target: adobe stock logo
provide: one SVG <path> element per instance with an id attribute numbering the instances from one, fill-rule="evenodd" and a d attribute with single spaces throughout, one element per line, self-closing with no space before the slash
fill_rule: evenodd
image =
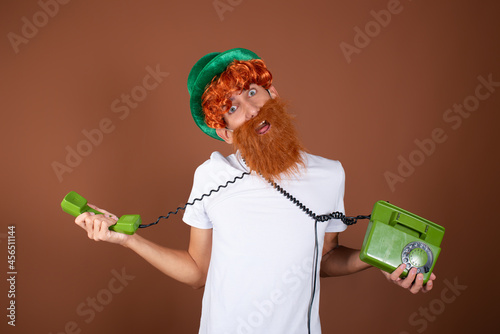
<path id="1" fill-rule="evenodd" d="M 84 129 L 80 132 L 85 137 L 73 146 L 65 145 L 66 155 L 64 162 L 52 161 L 51 166 L 59 182 L 63 182 L 63 177 L 65 173 L 71 173 L 83 162 L 84 158 L 90 155 L 97 146 L 101 145 L 104 140 L 105 135 L 110 134 L 116 129 L 116 124 L 111 118 L 105 117 L 98 122 L 98 126 L 90 130 Z M 112 112 L 118 115 L 119 120 L 124 121 L 131 113 L 131 111 L 138 108 L 140 102 L 144 101 L 150 93 L 159 87 L 159 86 L 169 74 L 168 72 L 162 72 L 158 63 L 155 68 L 148 66 L 145 69 L 147 73 L 143 78 L 141 84 L 134 86 L 129 93 L 122 93 L 119 98 L 114 99 L 111 103 L 110 108 Z"/>
<path id="2" fill-rule="evenodd" d="M 279 309 L 279 305 L 289 302 L 291 293 L 300 289 L 303 284 L 311 280 L 311 270 L 313 266 L 312 259 L 306 258 L 300 262 L 291 266 L 288 270 L 287 269 L 276 283 L 275 288 L 268 292 L 267 296 L 260 300 L 255 300 L 246 308 L 250 312 L 245 316 L 237 316 L 235 320 L 236 322 L 236 328 L 229 333 L 225 332 L 223 334 L 251 334 L 257 331 L 260 332 L 259 328 L 265 327 L 268 322 L 272 320 L 275 313 Z"/>
<path id="3" fill-rule="evenodd" d="M 370 12 L 371 20 L 364 25 L 363 29 L 356 25 L 353 29 L 355 33 L 353 40 L 353 45 L 343 41 L 339 45 L 342 52 L 348 64 L 352 63 L 352 58 L 353 54 L 360 54 L 362 50 L 369 46 L 373 39 L 379 35 L 383 29 L 388 27 L 392 20 L 393 16 L 401 13 L 404 8 L 399 0 L 389 0 L 387 3 L 387 9 L 382 9 L 378 11 L 372 10 Z"/>
<path id="4" fill-rule="evenodd" d="M 467 285 L 459 284 L 457 276 L 451 281 L 445 278 L 444 283 L 445 287 L 441 291 L 439 296 L 431 301 L 425 306 L 420 306 L 418 310 L 409 315 L 408 321 L 409 325 L 415 327 L 416 333 L 423 333 L 428 328 L 429 324 L 437 320 L 438 316 L 444 313 L 448 305 L 454 303 L 457 299 L 468 287 Z M 402 331 L 398 334 L 409 334 L 409 331 Z"/>
<path id="5" fill-rule="evenodd" d="M 129 285 L 130 281 L 134 280 L 135 276 L 127 274 L 124 267 L 119 271 L 115 269 L 111 270 L 112 277 L 108 282 L 106 286 L 98 291 L 94 297 L 87 297 L 86 300 L 77 305 L 75 312 L 78 316 L 82 317 L 84 322 L 87 324 L 91 323 L 96 317 L 98 313 L 102 312 L 113 300 L 115 296 L 119 294 Z M 79 334 L 83 332 L 82 328 L 77 321 L 71 320 L 64 325 L 64 330 L 55 332 L 54 334 Z M 53 332 L 48 333 L 53 334 Z"/>
<path id="6" fill-rule="evenodd" d="M 233 11 L 235 7 L 239 6 L 243 1 L 244 0 L 214 0 L 212 4 L 221 22 L 222 21 L 224 20 L 224 13 Z"/>
<path id="7" fill-rule="evenodd" d="M 25 16 L 21 17 L 22 25 L 20 31 L 21 35 L 11 32 L 6 35 L 16 55 L 20 52 L 19 46 L 22 44 L 28 44 L 30 40 L 37 36 L 40 29 L 46 26 L 51 18 L 53 18 L 59 13 L 60 5 L 68 4 L 71 0 L 39 0 L 38 5 L 41 9 L 32 15 L 31 20 Z"/>
<path id="8" fill-rule="evenodd" d="M 431 131 L 430 136 L 426 138 L 413 140 L 416 148 L 404 156 L 399 154 L 398 159 L 399 164 L 394 172 L 388 171 L 384 171 L 384 177 L 391 191 L 394 192 L 396 184 L 402 183 L 415 172 L 417 167 L 423 165 L 427 158 L 431 156 L 436 152 L 438 145 L 444 143 L 448 138 L 447 131 L 441 127 L 437 127 Z M 469 118 L 473 113 L 479 109 L 481 101 L 484 101 L 491 97 L 498 87 L 500 87 L 500 82 L 493 81 L 491 72 L 486 78 L 480 75 L 476 79 L 480 82 L 476 87 L 473 94 L 466 96 L 463 100 L 462 104 L 453 104 L 453 107 L 445 110 L 442 116 L 445 123 L 449 124 L 452 130 L 458 130 L 462 125 L 464 120 Z"/>

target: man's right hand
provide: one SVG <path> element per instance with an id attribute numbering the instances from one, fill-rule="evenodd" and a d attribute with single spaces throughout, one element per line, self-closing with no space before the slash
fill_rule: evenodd
<path id="1" fill-rule="evenodd" d="M 155 267 L 165 274 L 180 282 L 184 283 L 194 288 L 200 288 L 204 286 L 206 279 L 211 258 L 212 240 L 212 229 L 202 229 L 191 227 L 188 250 L 171 249 L 154 243 L 141 237 L 136 233 L 131 235 L 110 231 L 109 227 L 119 221 L 117 216 L 107 211 L 92 205 L 88 203 L 89 206 L 102 214 L 96 214 L 87 212 L 80 215 L 75 219 L 75 223 L 88 232 L 88 237 L 96 241 L 105 241 L 122 245 L 135 252 Z"/>
<path id="2" fill-rule="evenodd" d="M 126 246 L 127 241 L 133 236 L 108 230 L 109 227 L 115 224 L 118 220 L 117 216 L 105 210 L 90 204 L 87 204 L 92 208 L 104 214 L 98 214 L 86 212 L 78 216 L 75 220 L 76 224 L 86 230 L 89 238 L 98 241 L 105 241 Z"/>

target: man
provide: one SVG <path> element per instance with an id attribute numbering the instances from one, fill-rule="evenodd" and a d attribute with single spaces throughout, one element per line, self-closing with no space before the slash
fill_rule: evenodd
<path id="1" fill-rule="evenodd" d="M 247 49 L 232 49 L 225 52 L 208 54 L 200 59 L 191 70 L 188 79 L 191 112 L 196 123 L 205 134 L 236 146 L 236 153 L 224 158 L 218 151 L 196 170 L 190 202 L 183 219 L 191 228 L 188 250 L 174 250 L 155 244 L 137 235 L 128 235 L 112 232 L 108 228 L 116 222 L 117 216 L 98 208 L 104 215 L 85 213 L 76 218 L 75 222 L 87 231 L 89 238 L 117 243 L 133 250 L 168 276 L 196 288 L 205 287 L 199 333 L 320 333 L 319 306 L 319 276 L 336 276 L 354 273 L 370 267 L 359 260 L 359 251 L 340 246 L 338 234 L 347 228 L 339 219 L 321 220 L 317 216 L 336 211 L 343 212 L 344 172 L 340 163 L 306 153 L 297 137 L 292 120 L 272 83 L 272 75 L 257 55 Z M 431 290 L 435 275 L 423 286 L 422 274 L 416 275 L 413 268 L 405 280 L 399 278 L 405 266 L 401 266 L 391 274 L 384 273 L 388 279 L 414 293 Z"/>

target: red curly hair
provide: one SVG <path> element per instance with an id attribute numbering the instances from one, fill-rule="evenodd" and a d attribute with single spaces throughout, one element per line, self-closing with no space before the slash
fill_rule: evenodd
<path id="1" fill-rule="evenodd" d="M 254 60 L 242 61 L 234 60 L 221 75 L 214 77 L 202 96 L 202 106 L 205 117 L 205 123 L 212 128 L 224 128 L 226 125 L 223 116 L 232 105 L 230 98 L 233 93 L 249 89 L 250 84 L 256 84 L 268 90 L 272 83 L 272 76 L 263 61 L 259 59 L 252 59 Z"/>

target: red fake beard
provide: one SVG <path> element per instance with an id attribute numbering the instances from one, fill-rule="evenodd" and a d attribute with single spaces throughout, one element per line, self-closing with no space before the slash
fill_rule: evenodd
<path id="1" fill-rule="evenodd" d="M 247 121 L 242 125 L 235 129 L 233 139 L 235 148 L 239 150 L 246 163 L 250 170 L 259 173 L 267 180 L 273 181 L 278 181 L 284 176 L 290 177 L 298 172 L 301 165 L 304 165 L 303 158 L 301 153 L 304 149 L 298 138 L 296 129 L 292 121 L 292 116 L 285 111 L 285 103 L 278 98 L 268 100 L 260 110 L 258 115 Z"/>

